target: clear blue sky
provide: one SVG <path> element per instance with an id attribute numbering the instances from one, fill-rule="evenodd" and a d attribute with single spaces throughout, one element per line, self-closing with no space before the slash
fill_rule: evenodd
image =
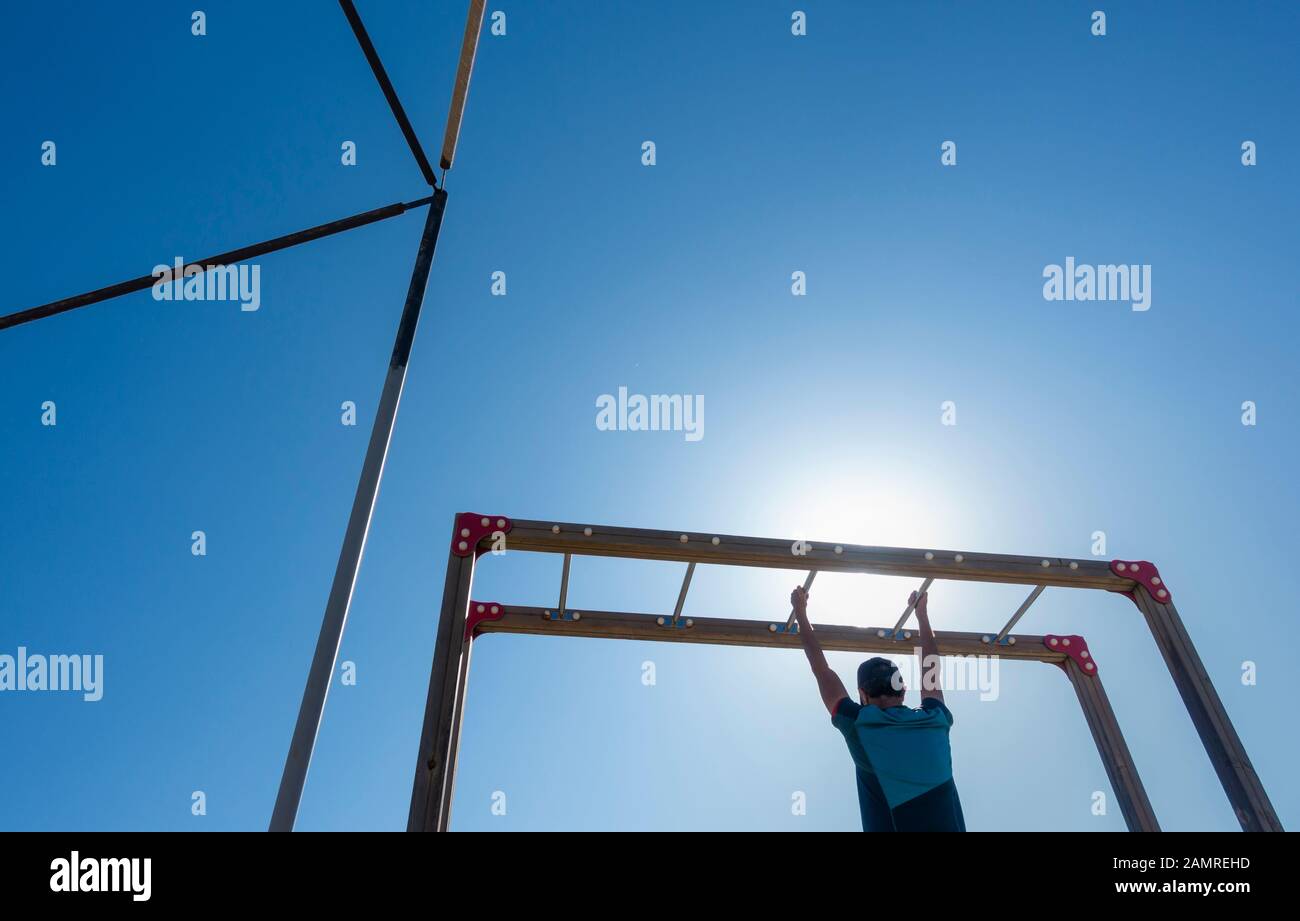
<path id="1" fill-rule="evenodd" d="M 1088 557 L 1094 530 L 1107 532 L 1107 556 L 1157 561 L 1285 825 L 1300 822 L 1294 776 L 1296 433 L 1297 7 L 1288 3 L 807 3 L 808 36 L 790 35 L 790 3 L 507 3 L 507 36 L 483 37 L 441 244 L 341 659 L 357 663 L 357 686 L 334 686 L 299 818 L 303 829 L 404 828 L 452 516 L 459 509 L 544 519 L 998 552 Z M 156 302 L 145 292 L 0 334 L 0 650 L 105 655 L 104 697 L 1 693 L 0 828 L 262 829 L 269 816 L 423 220 L 412 215 L 261 259 L 262 309 Z M 209 1 L 207 37 L 189 35 L 191 4 L 50 2 L 8 11 L 0 104 L 5 313 L 369 208 L 426 194 L 418 172 L 336 4 Z M 476 643 L 453 824 L 456 829 L 626 828 L 853 829 L 858 821 L 852 767 L 798 652 L 491 636 Z M 955 772 L 971 829 L 1122 829 L 1118 808 L 1092 816 L 1092 792 L 1109 788 L 1069 685 L 1054 668 L 1008 665 L 996 702 L 953 693 Z M 1047 590 L 1024 629 L 1086 635 L 1158 815 L 1166 829 L 1231 829 L 1237 825 L 1148 632 L 1122 596 Z M 464 3 L 368 2 L 358 5 L 425 146 L 436 156 L 463 25 Z M 573 607 L 670 611 L 681 566 L 577 559 Z M 705 395 L 705 437 L 596 430 L 595 399 L 623 385 L 633 392 Z M 1153 265 L 1153 306 L 1043 300 L 1042 268 L 1065 260 Z M 782 614 L 797 574 L 702 568 L 686 613 L 767 618 Z M 868 625 L 893 622 L 912 583 L 841 575 L 818 582 L 813 620 Z M 559 558 L 485 558 L 474 595 L 523 605 L 555 603 Z M 936 584 L 930 605 L 937 628 L 999 627 L 1025 593 L 1018 587 Z M 1108 11 L 1108 35 L 1090 36 L 1089 13 Z M 939 165 L 942 141 L 958 142 L 958 166 Z M 357 402 L 360 425 L 340 425 L 342 401 Z M 1240 165 L 1242 141 L 1258 143 L 1258 166 Z M 340 165 L 342 141 L 358 144 L 358 166 Z M 39 164 L 43 141 L 57 142 L 58 166 Z M 640 165 L 642 141 L 657 143 L 658 166 Z M 207 532 L 208 556 L 190 554 L 193 530 Z M 1244 400 L 1258 403 L 1258 426 L 1240 424 Z M 495 270 L 507 272 L 508 296 L 490 296 Z M 807 272 L 808 296 L 790 295 L 795 270 Z M 57 403 L 58 426 L 41 426 L 43 402 Z M 945 400 L 957 403 L 957 426 L 939 424 Z M 807 794 L 808 815 L 791 816 L 792 792 Z M 190 815 L 194 790 L 206 792 L 207 816 Z M 1258 685 L 1242 686 L 1242 662 L 1257 664 Z M 493 792 L 506 792 L 507 815 L 490 814 Z M 656 663 L 657 685 L 641 685 L 643 662 Z M 857 657 L 831 657 L 848 682 Z"/>

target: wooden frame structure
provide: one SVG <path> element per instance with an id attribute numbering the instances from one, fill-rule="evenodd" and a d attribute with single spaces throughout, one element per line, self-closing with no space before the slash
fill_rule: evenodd
<path id="1" fill-rule="evenodd" d="M 1055 663 L 1066 673 L 1075 691 L 1128 828 L 1132 831 L 1159 831 L 1159 825 L 1084 640 L 1078 636 L 1030 636 L 1010 632 L 1046 587 L 1082 588 L 1123 593 L 1135 601 L 1155 639 L 1243 830 L 1280 832 L 1283 828 L 1179 617 L 1170 591 L 1150 562 L 1082 560 L 865 546 L 522 520 L 460 512 L 455 519 L 408 821 L 408 832 L 448 830 L 473 636 L 494 632 L 787 648 L 800 647 L 794 623 L 714 618 L 682 618 L 684 604 L 696 564 L 750 566 L 807 572 L 807 586 L 818 572 L 854 572 L 923 578 L 922 591 L 935 579 L 1032 585 L 1034 590 L 1001 630 L 985 634 L 936 631 L 937 647 L 942 655 L 981 655 Z M 673 615 L 569 610 L 567 603 L 570 562 L 574 554 L 685 562 L 687 567 Z M 471 591 L 476 560 L 488 550 L 559 553 L 565 557 L 557 607 L 529 607 L 472 600 Z M 912 611 L 910 604 L 893 628 L 814 627 L 826 650 L 883 653 L 904 651 L 913 634 L 903 628 Z"/>

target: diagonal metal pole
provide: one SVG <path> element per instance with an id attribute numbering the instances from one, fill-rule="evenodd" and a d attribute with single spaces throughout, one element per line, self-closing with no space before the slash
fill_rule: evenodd
<path id="1" fill-rule="evenodd" d="M 430 186 L 437 187 L 438 183 L 433 169 L 408 118 L 375 48 L 363 24 L 352 0 L 339 0 L 342 9 L 363 52 L 417 163 L 426 181 Z"/>
<path id="2" fill-rule="evenodd" d="M 400 215 L 411 209 L 429 204 L 433 198 L 426 198 L 415 201 L 393 204 L 220 254 L 197 260 L 184 266 L 182 271 L 194 268 L 204 271 L 216 267 L 222 267 Z M 163 275 L 147 275 L 92 291 L 0 317 L 0 330 L 87 306 L 120 296 L 149 288 L 160 280 L 169 280 L 174 271 Z"/>
<path id="3" fill-rule="evenodd" d="M 335 664 L 377 494 L 446 201 L 445 188 L 435 190 L 418 253 L 391 360 L 322 625 L 269 828 L 270 831 L 292 831 Z M 484 0 L 471 0 L 448 120 L 441 165 L 444 170 L 451 168 L 484 13 Z M 347 0 L 340 1 L 400 124 L 426 175 L 431 174 L 419 145 L 354 8 Z"/>
<path id="4" fill-rule="evenodd" d="M 438 188 L 429 209 L 387 373 L 317 643 L 281 781 L 269 831 L 289 831 L 293 829 L 362 558 L 405 379 L 409 359 L 447 199 L 446 191 Z"/>

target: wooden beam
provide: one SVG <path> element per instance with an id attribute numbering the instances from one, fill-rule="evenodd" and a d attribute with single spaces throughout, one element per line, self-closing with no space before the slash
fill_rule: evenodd
<path id="1" fill-rule="evenodd" d="M 1143 614 L 1239 822 L 1244 831 L 1283 831 L 1282 825 L 1173 604 L 1158 603 L 1143 586 L 1138 586 L 1133 598 Z"/>
<path id="2" fill-rule="evenodd" d="M 1159 825 L 1100 679 L 1096 674 L 1085 674 L 1075 661 L 1067 658 L 1061 665 L 1073 686 L 1118 804 L 1129 831 L 1159 832 Z"/>
<path id="3" fill-rule="evenodd" d="M 504 604 L 501 619 L 481 621 L 478 625 L 479 634 L 502 633 L 652 641 L 717 645 L 801 649 L 799 634 L 771 631 L 774 622 L 711 617 L 691 617 L 692 627 L 670 627 L 671 620 L 659 625 L 659 616 L 652 614 L 583 610 L 579 621 L 562 621 L 545 618 L 546 608 Z M 1016 644 L 994 647 L 982 639 L 990 634 L 947 631 L 935 631 L 940 654 L 951 656 L 985 655 L 1000 658 L 1059 663 L 1067 658 L 1063 652 L 1047 648 L 1041 636 L 1016 636 Z M 912 655 L 916 643 L 879 636 L 888 629 L 815 624 L 813 628 L 824 650 Z"/>
<path id="4" fill-rule="evenodd" d="M 527 551 L 759 567 L 801 571 L 852 572 L 953 580 L 1083 588 L 1129 592 L 1137 583 L 1112 572 L 1107 562 L 1101 560 L 1036 557 L 800 541 L 801 555 L 791 553 L 795 540 L 771 539 L 693 532 L 679 532 L 515 519 L 507 538 L 507 549 Z"/>

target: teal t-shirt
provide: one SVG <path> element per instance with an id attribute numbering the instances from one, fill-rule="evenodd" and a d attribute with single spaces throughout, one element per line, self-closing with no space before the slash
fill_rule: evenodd
<path id="1" fill-rule="evenodd" d="M 858 771 L 860 805 L 864 830 L 940 830 L 965 831 L 964 819 L 952 774 L 949 732 L 954 721 L 951 712 L 937 698 L 924 698 L 920 709 L 899 706 L 883 710 L 873 705 L 861 706 L 845 698 L 837 707 L 831 721 L 844 736 Z M 890 818 L 882 817 L 881 797 Z"/>

